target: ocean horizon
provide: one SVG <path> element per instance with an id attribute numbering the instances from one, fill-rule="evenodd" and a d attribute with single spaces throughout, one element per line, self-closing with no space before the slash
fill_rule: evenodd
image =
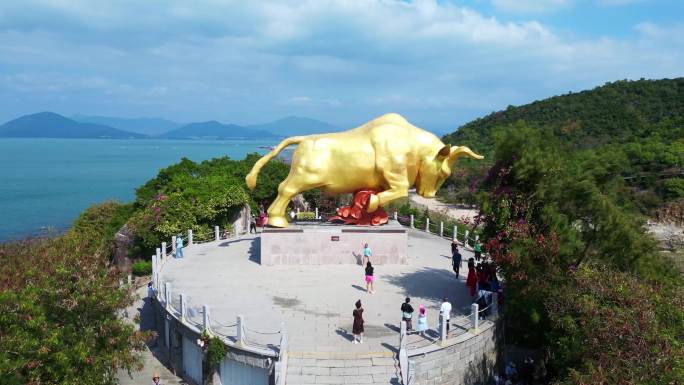
<path id="1" fill-rule="evenodd" d="M 69 228 L 78 215 L 89 206 L 109 200 L 127 202 L 134 199 L 135 189 L 158 174 L 159 170 L 180 161 L 183 156 L 194 161 L 200 161 L 225 156 L 235 159 L 242 159 L 246 154 L 256 152 L 264 154 L 267 150 L 259 147 L 277 144 L 277 140 L 201 140 L 129 139 L 85 139 L 1 138 L 0 143 L 0 172 L 2 176 L 0 187 L 0 211 L 3 219 L 0 223 L 0 241 L 16 240 L 55 232 L 59 233 Z"/>

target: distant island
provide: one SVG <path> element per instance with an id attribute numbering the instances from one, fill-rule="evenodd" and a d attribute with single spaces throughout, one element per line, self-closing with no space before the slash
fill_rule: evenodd
<path id="1" fill-rule="evenodd" d="M 75 115 L 69 118 L 53 112 L 40 112 L 40 113 L 25 115 L 0 125 L 0 138 L 58 138 L 143 139 L 155 138 L 160 139 L 211 139 L 224 140 L 273 139 L 297 135 L 304 135 L 338 131 L 340 128 L 325 122 L 310 118 L 291 116 L 267 123 L 255 125 L 246 125 L 226 124 L 214 120 L 205 122 L 180 123 L 158 118 L 124 118 L 100 116 Z"/>
<path id="2" fill-rule="evenodd" d="M 147 135 L 125 131 L 101 124 L 78 122 L 52 112 L 42 112 L 37 114 L 26 115 L 10 121 L 0 126 L 0 137 L 11 138 L 99 138 L 124 139 L 136 139 L 147 138 Z"/>

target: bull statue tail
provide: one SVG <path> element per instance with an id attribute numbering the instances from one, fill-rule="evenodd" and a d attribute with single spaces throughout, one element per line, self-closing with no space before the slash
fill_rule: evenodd
<path id="1" fill-rule="evenodd" d="M 262 167 L 269 161 L 285 148 L 290 145 L 299 143 L 305 138 L 302 136 L 294 136 L 296 137 L 291 137 L 284 140 L 280 143 L 271 151 L 258 160 L 254 165 L 252 169 L 245 178 L 246 183 L 249 189 L 251 190 L 255 188 L 257 181 L 257 177 Z"/>

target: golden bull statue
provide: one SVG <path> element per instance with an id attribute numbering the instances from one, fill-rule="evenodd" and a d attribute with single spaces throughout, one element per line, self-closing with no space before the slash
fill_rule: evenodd
<path id="1" fill-rule="evenodd" d="M 298 145 L 293 154 L 289 175 L 279 186 L 277 199 L 268 208 L 268 224 L 275 227 L 286 227 L 288 223 L 285 213 L 288 204 L 293 196 L 304 191 L 317 188 L 330 195 L 350 193 L 363 189 L 371 189 L 380 192 L 369 197 L 367 211 L 372 213 L 389 202 L 408 195 L 409 188 L 414 185 L 418 194 L 431 199 L 451 172 L 457 158 L 464 156 L 476 159 L 484 158 L 466 147 L 445 145 L 434 135 L 407 122 L 401 115 L 390 113 L 379 117 L 361 126 L 344 132 L 292 137 L 283 140 L 277 147 L 257 161 L 246 178 L 246 184 L 251 189 L 255 188 L 260 168 L 287 146 L 294 144 Z"/>

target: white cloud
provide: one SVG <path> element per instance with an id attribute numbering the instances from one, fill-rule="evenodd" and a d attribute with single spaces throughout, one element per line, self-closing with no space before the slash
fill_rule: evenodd
<path id="1" fill-rule="evenodd" d="M 422 121 L 463 121 L 497 109 L 622 78 L 681 76 L 684 29 L 679 25 L 661 25 L 645 22 L 635 26 L 637 37 L 628 39 L 609 38 L 577 39 L 536 20 L 505 20 L 452 3 L 433 0 L 400 1 L 384 0 L 319 0 L 242 2 L 210 0 L 193 2 L 131 1 L 121 2 L 0 2 L 0 118 L 17 116 L 16 111 L 50 101 L 62 111 L 130 115 L 161 115 L 181 120 L 210 119 L 251 123 L 301 112 L 340 124 L 392 110 Z M 534 1 L 539 12 L 571 6 L 572 0 Z M 520 9 L 532 1 L 516 1 Z M 23 93 L 19 102 L 12 92 Z M 495 0 L 502 6 L 513 1 Z"/>
<path id="2" fill-rule="evenodd" d="M 492 5 L 498 9 L 509 12 L 522 13 L 529 13 L 548 12 L 557 11 L 566 8 L 571 5 L 572 0 L 491 0 Z"/>

